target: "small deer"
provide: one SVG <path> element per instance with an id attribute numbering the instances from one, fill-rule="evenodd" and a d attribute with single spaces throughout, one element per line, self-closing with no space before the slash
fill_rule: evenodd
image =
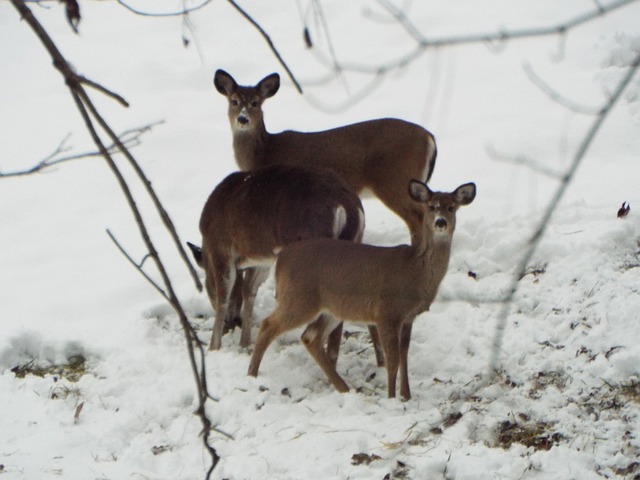
<path id="1" fill-rule="evenodd" d="M 205 286 L 215 311 L 215 321 L 209 349 L 220 349 L 223 326 L 229 314 L 231 292 L 239 272 L 246 269 L 242 289 L 242 325 L 240 345 L 247 348 L 250 343 L 251 317 L 257 290 L 264 281 L 279 251 L 288 244 L 302 240 L 321 237 L 361 242 L 364 226 L 364 212 L 359 198 L 342 179 L 330 170 L 316 170 L 294 166 L 275 165 L 248 172 L 235 172 L 228 176 L 213 190 L 204 207 L 200 221 L 202 240 L 201 260 L 206 276 Z M 337 352 L 329 347 L 333 362 L 337 357 Z M 337 339 L 339 348 L 340 332 L 337 332 Z"/>
<path id="2" fill-rule="evenodd" d="M 416 316 L 428 310 L 436 295 L 439 286 L 447 270 L 458 207 L 472 203 L 476 194 L 475 183 L 466 183 L 450 193 L 432 192 L 423 181 L 412 180 L 409 184 L 409 197 L 420 207 L 422 229 L 417 242 L 409 246 L 381 247 L 327 239 L 316 239 L 293 244 L 282 250 L 276 263 L 276 281 L 277 303 L 275 311 L 262 322 L 247 374 L 256 377 L 265 351 L 274 339 L 286 331 L 305 324 L 310 324 L 301 336 L 302 342 L 339 392 L 347 392 L 349 388 L 321 347 L 327 333 L 342 319 L 376 325 L 383 352 L 388 382 L 388 398 L 395 398 L 397 373 L 400 369 L 400 394 L 406 401 L 411 397 L 407 367 L 408 353 L 412 324 Z"/>
<path id="3" fill-rule="evenodd" d="M 392 118 L 371 120 L 320 132 L 285 131 L 273 134 L 266 131 L 262 108 L 264 100 L 274 95 L 279 90 L 280 80 L 278 73 L 270 74 L 254 86 L 239 86 L 229 73 L 217 69 L 214 78 L 215 88 L 228 99 L 228 114 L 233 136 L 233 145 L 236 162 L 241 170 L 250 171 L 262 166 L 277 164 L 292 164 L 305 166 L 330 168 L 337 173 L 359 194 L 368 189 L 389 208 L 403 219 L 409 228 L 413 241 L 421 226 L 416 218 L 415 205 L 406 194 L 406 185 L 412 178 L 428 181 L 434 169 L 437 151 L 433 135 L 425 129 L 415 124 Z"/>

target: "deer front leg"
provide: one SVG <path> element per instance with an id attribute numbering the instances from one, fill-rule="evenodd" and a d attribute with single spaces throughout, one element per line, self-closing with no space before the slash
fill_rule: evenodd
<path id="1" fill-rule="evenodd" d="M 400 351 L 399 358 L 400 380 L 400 393 L 404 401 L 411 399 L 408 372 L 408 353 L 410 342 L 412 327 L 412 322 L 407 322 L 402 325 L 400 335 Z"/>
<path id="2" fill-rule="evenodd" d="M 228 314 L 231 291 L 236 279 L 236 271 L 235 266 L 230 266 L 228 262 L 218 261 L 216 265 L 214 281 L 215 281 L 215 312 L 216 316 L 213 329 L 211 341 L 209 346 L 209 350 L 218 350 L 221 346 L 221 340 L 223 333 L 224 324 Z"/>
<path id="3" fill-rule="evenodd" d="M 299 325 L 284 321 L 287 313 L 276 307 L 276 310 L 268 317 L 261 322 L 258 335 L 251 358 L 247 374 L 250 376 L 257 377 L 259 367 L 265 352 L 274 339 L 283 333 Z"/>
<path id="4" fill-rule="evenodd" d="M 350 391 L 348 386 L 336 371 L 334 361 L 324 349 L 324 338 L 327 331 L 336 330 L 342 331 L 341 327 L 342 323 L 337 324 L 330 319 L 325 315 L 320 315 L 315 321 L 308 325 L 301 337 L 302 342 L 316 362 L 321 368 L 329 380 L 339 392 L 344 393 Z"/>
<path id="5" fill-rule="evenodd" d="M 241 333 L 240 346 L 245 348 L 249 347 L 251 340 L 251 336 L 252 316 L 256 295 L 259 288 L 268 276 L 269 268 L 256 267 L 245 270 L 242 288 L 242 299 L 243 301 L 241 319 L 242 317 L 242 329 Z"/>
<path id="6" fill-rule="evenodd" d="M 387 322 L 383 321 L 377 323 L 378 331 L 384 353 L 385 364 L 387 369 L 388 387 L 388 398 L 395 398 L 396 394 L 396 384 L 399 362 L 399 331 L 401 326 L 400 322 Z"/>
<path id="7" fill-rule="evenodd" d="M 373 346 L 376 359 L 377 367 L 384 367 L 384 355 L 381 347 L 380 340 L 377 329 L 374 325 L 368 325 L 369 332 Z"/>

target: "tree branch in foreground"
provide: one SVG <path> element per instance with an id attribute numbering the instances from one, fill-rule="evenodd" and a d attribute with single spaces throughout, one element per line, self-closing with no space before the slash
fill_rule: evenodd
<path id="1" fill-rule="evenodd" d="M 600 111 L 577 150 L 569 168 L 563 177 L 561 183 L 549 203 L 542 218 L 528 243 L 528 247 L 519 264 L 508 288 L 508 293 L 504 300 L 503 306 L 499 314 L 492 349 L 492 355 L 489 365 L 489 372 L 497 371 L 500 352 L 507 319 L 519 285 L 519 279 L 525 275 L 527 267 L 543 236 L 549 223 L 568 187 L 575 176 L 576 172 L 593 141 L 607 117 L 618 101 L 640 66 L 640 54 L 638 54 L 629 67 L 627 71 L 616 87 L 608 101 Z"/>
<path id="2" fill-rule="evenodd" d="M 267 32 L 243 9 L 233 0 L 227 0 L 230 5 L 237 11 L 252 25 L 258 30 L 281 65 L 282 65 L 298 92 L 302 94 L 302 88 L 290 69 L 276 48 Z"/>
<path id="3" fill-rule="evenodd" d="M 460 415 L 464 404 L 477 394 L 480 390 L 490 385 L 499 369 L 499 362 L 506 325 L 514 300 L 519 288 L 519 282 L 528 272 L 528 266 L 564 194 L 574 178 L 577 170 L 608 115 L 614 107 L 628 86 L 640 67 L 640 55 L 639 53 L 630 65 L 628 70 L 618 83 L 611 97 L 601 110 L 578 147 L 568 170 L 562 178 L 561 183 L 554 194 L 527 245 L 526 250 L 519 262 L 509 284 L 506 289 L 508 292 L 500 302 L 501 308 L 497 316 L 495 332 L 491 348 L 491 354 L 486 375 L 478 376 L 468 384 L 452 399 L 454 402 L 448 415 L 444 415 L 442 420 L 430 425 L 431 428 L 441 427 L 450 418 L 455 418 Z M 486 299 L 481 301 L 488 303 Z"/>
<path id="4" fill-rule="evenodd" d="M 337 61 L 334 53 L 328 56 L 314 48 L 314 52 L 318 60 L 328 68 L 332 73 L 331 77 L 341 75 L 345 72 L 373 75 L 380 79 L 392 71 L 399 70 L 407 66 L 419 58 L 428 51 L 440 47 L 446 47 L 482 43 L 496 50 L 501 49 L 508 41 L 529 38 L 545 37 L 555 35 L 564 36 L 570 31 L 593 20 L 607 15 L 614 11 L 636 2 L 638 0 L 616 0 L 607 5 L 596 5 L 591 9 L 565 21 L 549 26 L 509 30 L 505 29 L 492 32 L 473 34 L 464 34 L 430 38 L 422 34 L 416 25 L 412 23 L 404 11 L 397 7 L 387 0 L 378 0 L 378 2 L 405 31 L 413 43 L 410 49 L 404 54 L 384 63 L 370 64 Z M 361 98 L 367 94 L 355 93 L 355 97 Z M 325 110 L 334 110 L 345 107 L 335 108 L 321 107 Z M 370 85 L 364 87 L 369 94 Z"/>
<path id="5" fill-rule="evenodd" d="M 59 156 L 62 154 L 70 151 L 72 149 L 66 145 L 71 135 L 72 134 L 68 134 L 54 151 L 42 160 L 33 166 L 25 170 L 9 172 L 4 172 L 0 171 L 0 178 L 9 177 L 24 176 L 42 172 L 57 165 L 71 161 L 88 158 L 101 157 L 101 153 L 97 151 L 86 152 L 69 155 Z M 139 127 L 123 131 L 118 137 L 123 144 L 128 148 L 133 148 L 141 144 L 140 136 L 149 131 L 155 126 L 165 122 L 159 121 L 154 123 Z M 116 145 L 113 143 L 106 147 L 108 152 L 113 155 L 120 153 Z"/>
<path id="6" fill-rule="evenodd" d="M 198 405 L 196 413 L 200 419 L 203 426 L 202 432 L 203 444 L 211 458 L 211 465 L 206 474 L 206 479 L 209 479 L 220 458 L 215 450 L 209 443 L 209 435 L 212 429 L 212 424 L 205 411 L 206 403 L 210 396 L 207 389 L 205 353 L 201 343 L 195 340 L 196 335 L 176 294 L 168 274 L 150 237 L 144 221 L 129 187 L 127 183 L 97 131 L 94 120 L 137 170 L 142 182 L 150 189 L 150 183 L 128 150 L 101 116 L 84 89 L 82 79 L 76 75 L 51 38 L 26 5 L 24 0 L 9 0 L 42 42 L 53 60 L 55 66 L 64 77 L 74 101 L 92 139 L 114 175 L 127 201 L 149 255 L 153 260 L 163 281 L 166 297 L 179 318 L 185 337 L 189 359 L 196 384 L 198 396 Z M 200 368 L 198 368 L 195 352 L 196 347 L 199 351 L 200 359 Z M 161 216 L 165 222 L 169 217 L 162 207 Z"/>

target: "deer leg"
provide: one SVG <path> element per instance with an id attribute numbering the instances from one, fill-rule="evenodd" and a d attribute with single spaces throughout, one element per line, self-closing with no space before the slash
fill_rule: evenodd
<path id="1" fill-rule="evenodd" d="M 213 329 L 211 341 L 209 346 L 209 350 L 218 350 L 221 345 L 221 341 L 224 323 L 227 317 L 229 309 L 229 303 L 232 287 L 236 279 L 236 271 L 235 267 L 230 268 L 227 262 L 220 261 L 217 265 L 215 271 L 215 312 L 216 316 Z"/>
<path id="2" fill-rule="evenodd" d="M 396 394 L 396 384 L 399 362 L 399 334 L 400 324 L 392 322 L 389 324 L 383 321 L 378 323 L 377 325 L 384 354 L 387 371 L 388 385 L 388 398 L 395 398 Z"/>
<path id="3" fill-rule="evenodd" d="M 251 341 L 251 333 L 252 317 L 255 300 L 258 289 L 266 279 L 269 272 L 268 268 L 255 267 L 245 270 L 244 275 L 244 279 L 242 285 L 242 299 L 243 301 L 241 319 L 242 317 L 242 329 L 241 333 L 240 346 L 245 348 L 249 346 Z"/>
<path id="4" fill-rule="evenodd" d="M 301 324 L 299 323 L 287 322 L 283 315 L 283 311 L 277 307 L 272 314 L 261 322 L 259 331 L 250 362 L 247 375 L 256 377 L 263 357 L 266 350 L 275 338 L 287 331 Z"/>
<path id="5" fill-rule="evenodd" d="M 377 328 L 373 325 L 368 325 L 369 332 L 373 346 L 376 359 L 377 367 L 384 367 L 384 356 L 380 342 L 380 339 Z"/>
<path id="6" fill-rule="evenodd" d="M 400 381 L 400 393 L 404 401 L 411 399 L 408 372 L 408 353 L 410 342 L 412 326 L 412 322 L 407 322 L 402 325 L 400 335 L 400 350 L 399 359 Z"/>
<path id="7" fill-rule="evenodd" d="M 243 272 L 237 271 L 236 278 L 231 291 L 229 306 L 229 311 L 224 323 L 223 334 L 233 330 L 238 326 L 242 325 L 241 309 L 243 302 L 243 294 L 242 290 L 243 282 Z"/>
<path id="8" fill-rule="evenodd" d="M 310 354 L 323 371 L 329 380 L 339 392 L 344 393 L 350 391 L 348 386 L 336 371 L 334 362 L 324 350 L 324 341 L 325 333 L 333 327 L 333 331 L 338 330 L 342 330 L 340 321 L 339 327 L 325 315 L 320 315 L 315 321 L 308 325 L 301 337 L 302 342 Z"/>
<path id="9" fill-rule="evenodd" d="M 335 328 L 329 333 L 327 341 L 327 348 L 326 353 L 334 368 L 336 367 L 339 354 L 340 346 L 342 337 L 343 329 L 343 323 L 339 322 Z"/>

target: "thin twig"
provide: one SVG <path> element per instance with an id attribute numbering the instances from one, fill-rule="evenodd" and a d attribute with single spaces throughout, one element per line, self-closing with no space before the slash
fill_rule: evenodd
<path id="1" fill-rule="evenodd" d="M 169 17 L 180 16 L 201 9 L 213 1 L 211 0 L 203 0 L 201 4 L 188 8 L 183 8 L 183 9 L 171 12 L 164 12 L 158 13 L 148 12 L 134 8 L 124 1 L 122 0 L 116 0 L 118 4 L 133 13 L 137 15 L 149 17 Z"/>
<path id="2" fill-rule="evenodd" d="M 523 70 L 530 80 L 544 93 L 557 103 L 562 105 L 573 112 L 594 115 L 601 113 L 601 108 L 581 105 L 561 95 L 553 89 L 536 74 L 529 63 L 525 63 L 523 66 Z"/>
<path id="3" fill-rule="evenodd" d="M 542 164 L 536 162 L 530 158 L 522 155 L 509 156 L 498 152 L 493 145 L 487 145 L 486 148 L 487 153 L 493 160 L 497 161 L 526 167 L 537 173 L 541 174 L 553 179 L 560 180 L 564 179 L 564 173 L 551 169 Z"/>
<path id="4" fill-rule="evenodd" d="M 500 30 L 492 32 L 473 34 L 464 34 L 430 38 L 423 35 L 401 10 L 391 4 L 386 0 L 379 0 L 380 4 L 389 10 L 392 15 L 414 41 L 414 45 L 405 53 L 388 62 L 373 64 L 366 64 L 352 61 L 346 62 L 340 62 L 336 60 L 335 55 L 328 57 L 317 49 L 312 50 L 319 61 L 327 66 L 335 75 L 347 72 L 366 74 L 372 74 L 378 76 L 385 75 L 392 71 L 402 69 L 419 58 L 428 51 L 433 48 L 473 44 L 484 44 L 498 50 L 509 40 L 544 37 L 554 35 L 564 35 L 571 30 L 623 7 L 630 5 L 639 0 L 617 0 L 605 6 L 598 5 L 593 9 L 562 22 L 551 26 L 513 30 Z"/>
<path id="5" fill-rule="evenodd" d="M 174 242 L 180 256 L 187 267 L 198 290 L 202 292 L 202 285 L 195 269 L 192 265 L 168 213 L 164 207 L 143 170 L 130 152 L 99 113 L 83 89 L 78 92 L 83 96 L 83 100 L 100 126 L 114 143 L 116 148 L 123 154 L 133 168 L 154 204 L 162 221 Z"/>
<path id="6" fill-rule="evenodd" d="M 130 105 L 122 96 L 110 90 L 98 83 L 89 79 L 81 75 L 77 75 L 80 82 L 89 86 L 95 89 L 112 98 L 125 107 L 129 107 Z"/>
<path id="7" fill-rule="evenodd" d="M 107 229 L 106 232 L 117 248 L 134 267 L 165 299 L 165 300 L 170 301 L 170 300 L 165 291 L 144 271 L 142 267 L 145 259 L 149 257 L 147 254 L 140 263 L 136 263 L 130 255 L 126 251 L 118 241 L 109 229 Z"/>
<path id="8" fill-rule="evenodd" d="M 500 353 L 507 319 L 519 285 L 518 279 L 522 277 L 545 232 L 552 217 L 597 133 L 610 112 L 613 108 L 639 68 L 640 64 L 640 53 L 631 64 L 628 70 L 615 89 L 607 104 L 603 107 L 577 150 L 572 163 L 563 178 L 561 183 L 549 203 L 546 210 L 529 242 L 529 245 L 519 264 L 508 288 L 508 293 L 504 299 L 504 303 L 498 317 L 492 348 L 492 355 L 489 364 L 489 373 L 497 370 Z"/>
<path id="9" fill-rule="evenodd" d="M 279 62 L 283 67 L 299 93 L 302 94 L 302 88 L 275 46 L 269 35 L 267 33 L 248 13 L 233 0 L 227 0 L 231 5 L 237 11 L 252 25 L 258 30 L 267 43 Z"/>
<path id="10" fill-rule="evenodd" d="M 135 164 L 135 160 L 102 118 L 84 89 L 83 84 L 62 55 L 46 31 L 34 16 L 23 0 L 9 0 L 42 42 L 54 61 L 54 65 L 64 77 L 74 101 L 92 139 L 113 173 L 129 205 L 148 253 L 153 260 L 165 286 L 166 297 L 178 316 L 184 333 L 189 359 L 194 377 L 199 400 L 197 413 L 203 425 L 203 445 L 210 455 L 212 462 L 206 476 L 207 480 L 220 459 L 216 451 L 209 443 L 209 433 L 211 429 L 211 422 L 206 413 L 205 406 L 209 395 L 206 389 L 206 371 L 204 361 L 204 351 L 201 344 L 193 341 L 196 335 L 173 288 L 171 281 L 154 245 L 127 182 L 100 137 L 94 125 L 93 117 L 123 153 Z M 203 368 L 199 370 L 196 361 L 194 346 L 198 347 Z M 141 180 L 150 184 L 147 178 L 142 175 Z"/>
<path id="11" fill-rule="evenodd" d="M 0 171 L 0 178 L 23 176 L 29 175 L 41 172 L 47 169 L 60 164 L 75 160 L 99 157 L 103 155 L 98 151 L 85 152 L 58 157 L 62 153 L 70 151 L 70 147 L 65 146 L 71 134 L 68 134 L 62 141 L 55 151 L 48 155 L 47 157 L 28 169 L 4 173 Z M 165 121 L 160 121 L 144 126 L 123 131 L 118 137 L 127 148 L 131 148 L 140 145 L 140 136 L 145 133 L 151 130 L 153 126 L 163 123 Z M 114 143 L 106 147 L 109 154 L 118 154 L 119 151 Z"/>

